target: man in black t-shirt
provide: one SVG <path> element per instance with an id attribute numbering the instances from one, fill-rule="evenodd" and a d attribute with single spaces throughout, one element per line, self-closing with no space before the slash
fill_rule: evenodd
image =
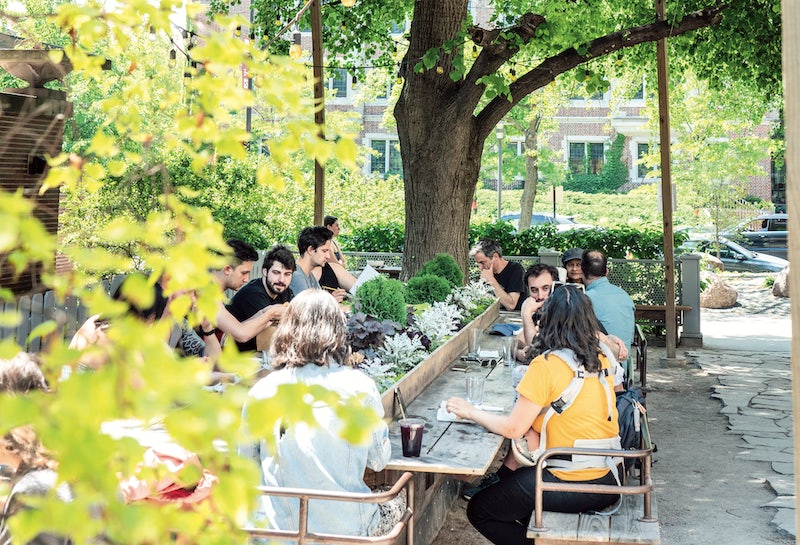
<path id="1" fill-rule="evenodd" d="M 520 310 L 524 298 L 525 288 L 523 280 L 524 272 L 520 263 L 507 261 L 502 257 L 501 248 L 494 240 L 484 239 L 475 244 L 469 253 L 475 260 L 480 270 L 481 277 L 492 286 L 495 294 L 504 310 Z"/>
<path id="2" fill-rule="evenodd" d="M 244 321 L 266 308 L 265 312 L 271 314 L 273 323 L 279 321 L 283 314 L 285 308 L 284 303 L 288 303 L 292 299 L 293 294 L 289 286 L 296 265 L 294 257 L 289 249 L 281 245 L 276 245 L 265 254 L 262 267 L 262 277 L 253 279 L 238 291 L 226 308 L 237 320 Z M 236 343 L 240 351 L 255 351 L 257 346 L 256 338 Z"/>

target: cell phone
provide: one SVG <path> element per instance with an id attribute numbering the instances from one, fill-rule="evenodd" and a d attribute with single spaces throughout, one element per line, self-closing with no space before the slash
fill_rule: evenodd
<path id="1" fill-rule="evenodd" d="M 465 364 L 461 363 L 457 363 L 451 367 L 451 370 L 456 371 L 467 371 L 469 367 Z"/>

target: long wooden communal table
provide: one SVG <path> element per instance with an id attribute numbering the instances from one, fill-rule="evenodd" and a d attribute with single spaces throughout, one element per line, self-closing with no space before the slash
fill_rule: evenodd
<path id="1" fill-rule="evenodd" d="M 486 378 L 483 404 L 509 412 L 513 406 L 514 394 L 511 379 L 512 365 L 507 366 L 501 361 L 494 366 L 482 366 L 478 361 L 462 361 L 460 357 L 466 352 L 466 348 L 454 354 L 438 376 L 412 400 L 408 400 L 405 410 L 406 416 L 425 419 L 421 456 L 417 458 L 402 457 L 398 410 L 394 411 L 394 421 L 390 424 L 389 431 L 393 455 L 387 467 L 388 477 L 393 481 L 404 471 L 415 472 L 416 484 L 414 542 L 418 545 L 427 545 L 436 537 L 450 509 L 460 493 L 464 481 L 472 481 L 486 473 L 502 448 L 504 439 L 474 423 L 438 421 L 437 414 L 441 402 L 452 396 L 464 397 L 466 393 L 466 374 L 483 374 Z M 481 349 L 501 352 L 502 337 L 488 334 L 489 327 L 494 323 L 513 321 L 520 315 L 501 313 L 499 317 L 482 328 Z M 453 366 L 462 364 L 468 366 L 466 371 L 452 370 Z M 400 388 L 400 398 L 404 397 Z"/>

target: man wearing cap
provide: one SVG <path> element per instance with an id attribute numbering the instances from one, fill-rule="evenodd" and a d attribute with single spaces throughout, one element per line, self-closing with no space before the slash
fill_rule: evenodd
<path id="1" fill-rule="evenodd" d="M 504 310 L 520 310 L 525 291 L 523 279 L 524 273 L 523 268 L 518 262 L 510 262 L 502 257 L 500 246 L 493 240 L 485 239 L 476 243 L 469 253 L 475 260 L 480 270 L 480 277 L 491 285 Z"/>
<path id="2" fill-rule="evenodd" d="M 581 266 L 581 261 L 583 253 L 583 249 L 579 248 L 573 248 L 566 251 L 561 258 L 562 264 L 566 270 L 567 274 L 567 282 L 574 283 L 582 283 L 584 278 Z"/>

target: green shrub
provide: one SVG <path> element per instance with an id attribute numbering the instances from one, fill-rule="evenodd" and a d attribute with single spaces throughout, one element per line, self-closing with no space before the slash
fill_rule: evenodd
<path id="1" fill-rule="evenodd" d="M 357 311 L 362 312 L 380 320 L 391 320 L 404 326 L 407 322 L 407 314 L 405 298 L 405 288 L 400 281 L 383 277 L 378 277 L 364 283 L 357 291 L 355 295 L 355 307 Z"/>
<path id="2" fill-rule="evenodd" d="M 432 274 L 419 274 L 409 279 L 405 287 L 405 299 L 407 303 L 412 304 L 431 303 L 444 301 L 451 291 L 452 287 L 450 283 L 444 277 Z"/>
<path id="3" fill-rule="evenodd" d="M 396 222 L 385 223 L 354 227 L 349 235 L 341 235 L 342 242 L 342 246 L 352 251 L 371 252 L 389 252 L 396 253 L 403 252 L 404 240 L 404 226 Z"/>
<path id="4" fill-rule="evenodd" d="M 767 276 L 764 280 L 763 284 L 765 288 L 771 289 L 773 286 L 775 282 L 776 278 L 773 276 Z"/>
<path id="5" fill-rule="evenodd" d="M 451 288 L 463 285 L 464 281 L 464 277 L 463 272 L 454 258 L 450 254 L 444 253 L 439 253 L 434 258 L 423 265 L 415 276 L 434 275 L 443 278 L 448 282 Z"/>

